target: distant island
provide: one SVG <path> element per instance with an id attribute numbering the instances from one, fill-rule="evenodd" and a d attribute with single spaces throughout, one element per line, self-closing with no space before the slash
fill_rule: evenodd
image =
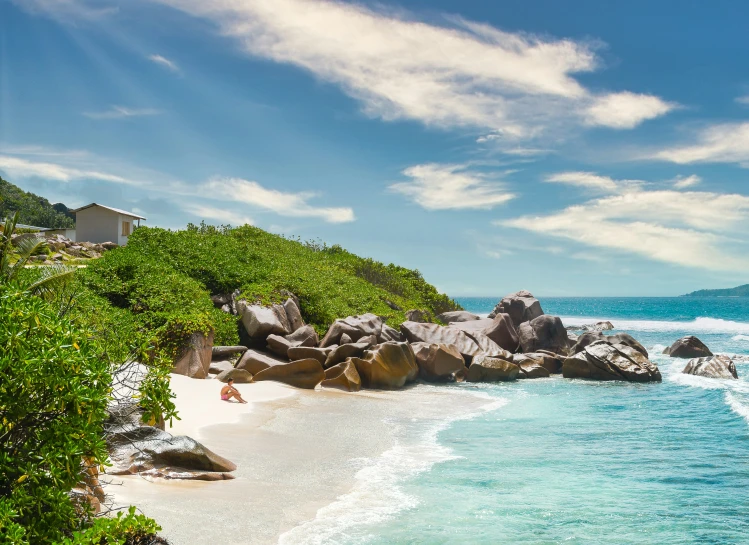
<path id="1" fill-rule="evenodd" d="M 705 289 L 692 292 L 682 296 L 687 297 L 704 297 L 715 296 L 728 297 L 749 296 L 749 284 L 745 284 L 737 287 L 726 289 Z"/>

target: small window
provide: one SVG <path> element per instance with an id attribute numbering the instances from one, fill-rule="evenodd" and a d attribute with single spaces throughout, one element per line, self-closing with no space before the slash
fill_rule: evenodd
<path id="1" fill-rule="evenodd" d="M 131 222 L 127 221 L 123 221 L 122 224 L 122 236 L 128 236 L 130 235 L 131 227 Z"/>

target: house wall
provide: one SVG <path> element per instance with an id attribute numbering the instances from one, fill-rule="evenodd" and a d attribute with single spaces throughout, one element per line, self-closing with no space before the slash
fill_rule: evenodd
<path id="1" fill-rule="evenodd" d="M 76 213 L 76 241 L 81 242 L 103 243 L 104 242 L 114 242 L 121 244 L 120 239 L 121 227 L 120 214 L 109 210 L 97 207 L 91 207 Z"/>
<path id="2" fill-rule="evenodd" d="M 137 218 L 133 218 L 128 216 L 123 215 L 119 215 L 118 222 L 118 238 L 117 243 L 121 246 L 127 245 L 128 237 L 126 236 L 122 236 L 122 222 L 130 222 L 130 235 L 137 226 L 138 222 Z"/>

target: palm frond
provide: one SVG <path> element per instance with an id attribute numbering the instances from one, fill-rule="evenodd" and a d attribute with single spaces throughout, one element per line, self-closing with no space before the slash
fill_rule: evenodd
<path id="1" fill-rule="evenodd" d="M 50 297 L 57 293 L 66 284 L 72 279 L 77 269 L 60 264 L 54 264 L 54 265 L 38 267 L 40 275 L 38 279 L 26 287 L 30 292 L 43 297 Z"/>

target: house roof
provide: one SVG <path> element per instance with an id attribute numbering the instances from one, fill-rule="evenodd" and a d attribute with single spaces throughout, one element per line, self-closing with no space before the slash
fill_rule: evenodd
<path id="1" fill-rule="evenodd" d="M 92 203 L 70 211 L 70 212 L 75 214 L 76 213 L 92 207 L 98 207 L 102 208 L 124 215 L 138 219 L 146 220 L 146 218 L 130 212 L 123 210 L 103 205 L 96 203 Z"/>

